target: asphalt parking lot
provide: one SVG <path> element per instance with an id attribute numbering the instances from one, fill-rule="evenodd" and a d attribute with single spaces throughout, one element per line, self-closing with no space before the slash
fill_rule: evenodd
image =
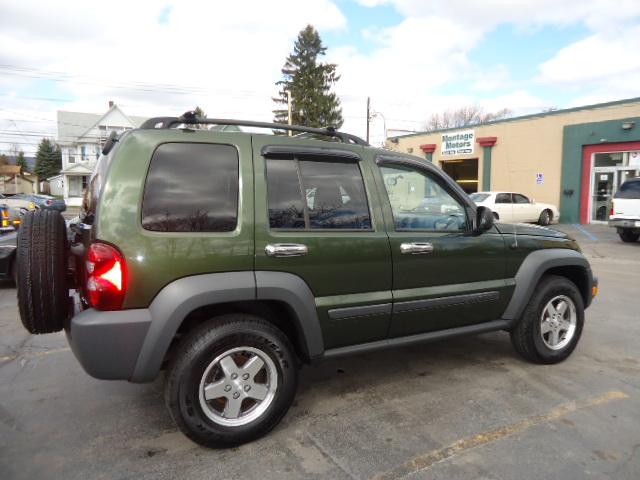
<path id="1" fill-rule="evenodd" d="M 595 478 L 640 479 L 640 243 L 624 244 L 606 227 L 558 226 L 578 239 L 600 281 L 600 294 L 587 313 L 587 322 L 579 348 L 566 362 L 555 366 L 536 366 L 524 362 L 513 352 L 507 333 L 495 333 L 325 362 L 302 370 L 297 400 L 281 424 L 270 435 L 254 443 L 229 450 L 207 450 L 192 443 L 177 431 L 164 408 L 162 379 L 146 385 L 98 381 L 85 374 L 69 350 L 63 334 L 31 336 L 20 326 L 13 285 L 0 283 L 0 479 L 63 478 L 67 479 L 182 478 L 368 479 L 372 478 L 575 479 Z"/>

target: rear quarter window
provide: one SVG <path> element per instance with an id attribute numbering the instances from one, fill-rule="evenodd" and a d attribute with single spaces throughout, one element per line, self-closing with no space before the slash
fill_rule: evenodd
<path id="1" fill-rule="evenodd" d="M 236 148 L 230 145 L 212 144 L 169 143 L 158 146 L 152 157 L 145 185 L 142 208 L 142 225 L 146 230 L 162 232 L 228 232 L 236 229 L 238 213 L 239 158 Z"/>
<path id="2" fill-rule="evenodd" d="M 634 180 L 629 180 L 623 183 L 614 196 L 614 198 L 625 199 L 640 199 L 640 179 L 632 179 Z"/>

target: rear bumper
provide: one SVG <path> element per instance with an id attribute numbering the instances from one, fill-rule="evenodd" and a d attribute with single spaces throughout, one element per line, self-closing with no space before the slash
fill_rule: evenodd
<path id="1" fill-rule="evenodd" d="M 138 357 L 151 322 L 151 312 L 147 309 L 138 309 L 119 311 L 98 311 L 94 309 L 88 309 L 74 316 L 71 320 L 66 332 L 69 343 L 74 354 L 87 373 L 95 378 L 109 380 L 128 380 L 132 378 Z"/>
<path id="2" fill-rule="evenodd" d="M 622 228 L 627 228 L 636 229 L 640 230 L 640 218 L 613 218 L 608 221 L 609 227 Z"/>

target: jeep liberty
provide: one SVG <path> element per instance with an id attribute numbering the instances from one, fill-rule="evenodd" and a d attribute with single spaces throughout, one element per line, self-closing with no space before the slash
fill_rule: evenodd
<path id="1" fill-rule="evenodd" d="M 490 209 L 476 206 L 452 178 L 422 158 L 371 147 L 360 138 L 330 128 L 324 129 L 224 119 L 199 119 L 189 112 L 181 117 L 151 118 L 139 128 L 109 138 L 87 188 L 79 221 L 69 226 L 57 210 L 29 211 L 19 233 L 17 256 L 18 303 L 23 324 L 32 334 L 65 330 L 72 350 L 87 373 L 99 379 L 151 382 L 164 370 L 166 408 L 181 431 L 197 443 L 211 447 L 228 447 L 257 439 L 278 424 L 293 402 L 300 365 L 325 359 L 465 335 L 503 330 L 509 332 L 514 349 L 529 362 L 551 365 L 567 358 L 577 345 L 584 325 L 584 314 L 597 290 L 597 283 L 576 242 L 561 232 L 536 226 L 496 224 Z M 195 125 L 235 125 L 295 132 L 293 136 L 189 128 Z"/>

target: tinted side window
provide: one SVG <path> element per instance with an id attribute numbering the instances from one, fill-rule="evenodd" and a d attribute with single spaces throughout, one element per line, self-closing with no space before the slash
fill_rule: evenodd
<path id="1" fill-rule="evenodd" d="M 513 194 L 514 202 L 514 203 L 521 204 L 525 204 L 530 203 L 530 200 L 526 197 L 524 195 L 518 194 Z"/>
<path id="2" fill-rule="evenodd" d="M 640 179 L 636 180 L 630 180 L 623 183 L 614 196 L 614 198 L 625 199 L 640 199 Z"/>
<path id="3" fill-rule="evenodd" d="M 234 147 L 227 145 L 175 143 L 167 143 L 158 147 L 153 156 L 146 181 L 142 210 L 142 225 L 146 230 L 172 232 L 223 232 L 235 230 L 237 222 L 238 194 L 238 154 Z"/>
<path id="4" fill-rule="evenodd" d="M 286 159 L 267 159 L 268 207 L 270 224 L 271 228 L 292 229 L 371 229 L 371 222 L 363 180 L 358 164 L 353 162 Z"/>
<path id="5" fill-rule="evenodd" d="M 511 194 L 505 193 L 501 193 L 496 195 L 496 198 L 495 203 L 512 203 L 511 200 Z"/>
<path id="6" fill-rule="evenodd" d="M 296 229 L 300 228 L 305 229 L 305 224 L 304 209 L 296 162 L 291 160 L 273 159 L 267 159 L 267 166 L 268 200 L 268 208 L 270 227 L 275 228 Z"/>

